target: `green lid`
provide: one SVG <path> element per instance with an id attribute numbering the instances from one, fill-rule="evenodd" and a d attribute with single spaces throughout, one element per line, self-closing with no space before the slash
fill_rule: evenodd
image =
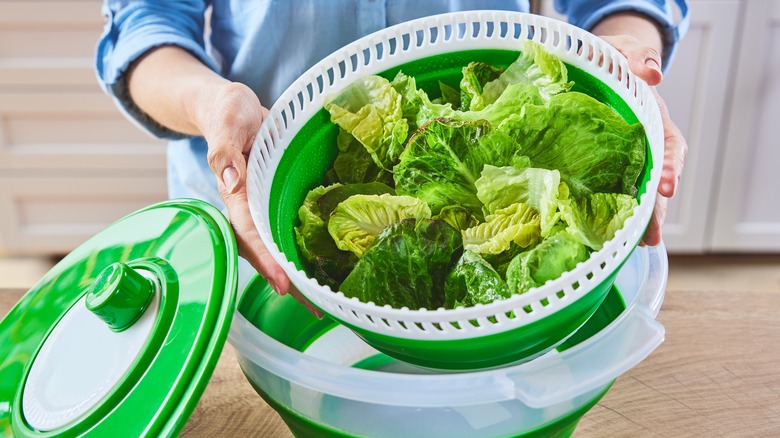
<path id="1" fill-rule="evenodd" d="M 211 376 L 225 342 L 234 309 L 237 278 L 237 249 L 229 222 L 218 210 L 200 200 L 174 200 L 150 206 L 119 220 L 69 254 L 38 282 L 0 323 L 0 436 L 153 436 L 177 434 L 186 423 Z"/>

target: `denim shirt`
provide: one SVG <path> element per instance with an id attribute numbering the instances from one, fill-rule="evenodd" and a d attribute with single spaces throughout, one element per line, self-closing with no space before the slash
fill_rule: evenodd
<path id="1" fill-rule="evenodd" d="M 168 193 L 171 198 L 188 197 L 202 199 L 220 208 L 224 207 L 216 187 L 216 180 L 206 161 L 207 144 L 202 137 L 189 137 L 163 127 L 144 114 L 130 99 L 124 74 L 131 63 L 148 50 L 161 45 L 174 45 L 184 48 L 227 79 L 244 83 L 254 90 L 265 107 L 270 107 L 286 88 L 310 67 L 336 50 L 359 38 L 388 26 L 425 16 L 448 12 L 481 9 L 528 11 L 528 0 L 187 0 L 171 1 L 149 0 L 104 0 L 105 28 L 96 50 L 96 72 L 103 89 L 113 97 L 119 109 L 151 135 L 171 140 L 168 149 Z M 675 0 L 679 8 L 677 21 L 670 0 L 555 0 L 555 8 L 573 24 L 588 30 L 607 15 L 620 11 L 638 11 L 658 21 L 664 37 L 664 66 L 668 65 L 687 22 L 687 8 L 683 0 Z"/>

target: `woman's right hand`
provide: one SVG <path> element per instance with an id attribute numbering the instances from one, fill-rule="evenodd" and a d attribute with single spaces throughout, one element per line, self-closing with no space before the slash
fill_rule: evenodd
<path id="1" fill-rule="evenodd" d="M 150 51 L 134 64 L 129 74 L 128 83 L 132 99 L 142 110 L 156 121 L 169 129 L 191 135 L 202 135 L 208 143 L 208 163 L 215 175 L 219 192 L 225 204 L 241 256 L 249 262 L 278 294 L 291 293 L 315 315 L 321 316 L 320 312 L 297 291 L 282 268 L 273 258 L 262 241 L 250 213 L 246 187 L 247 159 L 257 133 L 268 111 L 250 88 L 243 84 L 230 81 L 220 76 L 183 49 L 173 46 L 163 46 Z"/>

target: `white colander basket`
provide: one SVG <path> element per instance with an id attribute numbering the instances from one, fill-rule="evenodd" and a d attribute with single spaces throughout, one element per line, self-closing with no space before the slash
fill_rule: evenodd
<path id="1" fill-rule="evenodd" d="M 517 328 L 550 316 L 575 302 L 609 277 L 626 260 L 641 238 L 652 214 L 663 158 L 663 131 L 659 108 L 649 86 L 630 71 L 627 60 L 616 49 L 590 33 L 561 21 L 537 15 L 498 11 L 474 11 L 437 15 L 400 24 L 369 35 L 339 50 L 311 68 L 287 89 L 271 109 L 256 138 L 248 161 L 248 193 L 250 210 L 261 237 L 273 257 L 288 274 L 293 284 L 309 300 L 330 316 L 360 329 L 397 338 L 427 340 L 451 340 L 481 337 Z M 327 98 L 335 95 L 359 78 L 378 73 L 414 60 L 446 53 L 480 49 L 520 50 L 522 41 L 530 39 L 544 46 L 547 51 L 598 79 L 615 91 L 627 104 L 645 128 L 654 165 L 645 190 L 634 213 L 609 242 L 570 272 L 528 292 L 486 305 L 453 309 L 399 309 L 362 302 L 320 284 L 289 261 L 273 240 L 269 220 L 269 199 L 275 173 L 286 148 L 304 124 L 322 108 Z"/>

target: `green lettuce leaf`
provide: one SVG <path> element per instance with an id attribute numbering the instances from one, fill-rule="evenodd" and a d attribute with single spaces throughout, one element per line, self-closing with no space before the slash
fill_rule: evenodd
<path id="1" fill-rule="evenodd" d="M 461 231 L 476 226 L 479 222 L 479 221 L 470 210 L 458 205 L 452 205 L 442 208 L 438 215 L 434 216 L 433 219 L 439 219 L 445 221 L 454 228 Z"/>
<path id="2" fill-rule="evenodd" d="M 504 72 L 503 68 L 493 66 L 489 64 L 481 62 L 472 62 L 462 69 L 462 78 L 460 82 L 460 109 L 465 111 L 468 110 L 475 110 L 483 108 L 486 106 L 483 100 L 482 94 L 484 85 L 496 79 Z"/>
<path id="3" fill-rule="evenodd" d="M 395 187 L 398 194 L 413 196 L 424 200 L 430 207 L 433 214 L 438 214 L 441 209 L 450 205 L 459 205 L 468 209 L 478 218 L 483 218 L 482 204 L 477 197 L 474 183 L 479 177 L 485 164 L 506 165 L 513 160 L 519 150 L 517 143 L 506 134 L 492 130 L 491 125 L 483 120 L 468 122 L 441 119 L 432 121 L 421 129 L 412 137 L 394 170 Z"/>
<path id="4" fill-rule="evenodd" d="M 523 44 L 521 53 L 517 60 L 510 65 L 499 77 L 485 85 L 481 101 L 482 105 L 471 104 L 470 110 L 479 110 L 492 103 L 496 102 L 510 85 L 519 84 L 525 84 L 537 89 L 541 97 L 546 100 L 559 93 L 569 91 L 573 84 L 567 80 L 567 69 L 561 60 L 548 52 L 538 43 L 526 39 Z"/>
<path id="5" fill-rule="evenodd" d="M 340 183 L 326 187 L 320 186 L 310 191 L 307 195 L 302 206 L 298 209 L 299 224 L 294 230 L 297 245 L 304 258 L 314 269 L 314 275 L 317 280 L 332 287 L 337 287 L 348 274 L 358 259 L 350 252 L 340 250 L 334 242 L 327 229 L 327 215 L 323 215 L 319 208 L 317 201 L 324 195 L 340 188 Z"/>
<path id="6" fill-rule="evenodd" d="M 408 122 L 403 116 L 402 97 L 387 79 L 377 76 L 368 76 L 353 83 L 331 100 L 325 103 L 325 108 L 330 112 L 332 121 L 353 136 L 366 150 L 374 162 L 379 168 L 390 171 L 404 147 L 408 132 Z"/>
<path id="7" fill-rule="evenodd" d="M 486 261 L 479 254 L 465 249 L 460 258 L 446 279 L 444 291 L 445 295 L 444 308 L 454 308 L 460 306 L 468 307 L 478 304 L 488 304 L 496 300 L 511 297 L 511 292 L 508 286 L 499 273 Z"/>
<path id="8" fill-rule="evenodd" d="M 616 232 L 623 227 L 625 220 L 632 216 L 635 208 L 638 204 L 635 198 L 623 194 L 593 193 L 577 200 L 569 199 L 561 203 L 561 215 L 563 220 L 567 225 L 567 231 L 578 241 L 594 250 L 600 250 L 605 242 L 613 238 Z"/>
<path id="9" fill-rule="evenodd" d="M 443 221 L 406 219 L 391 225 L 382 231 L 341 285 L 340 290 L 345 296 L 354 297 L 363 302 L 373 302 L 379 306 L 388 305 L 395 308 L 407 307 L 411 309 L 436 309 L 444 304 L 444 283 L 449 272 L 462 251 L 460 233 Z"/>
<path id="10" fill-rule="evenodd" d="M 499 254 L 509 250 L 512 243 L 524 248 L 536 243 L 540 235 L 540 217 L 538 212 L 527 204 L 517 203 L 496 211 L 485 218 L 485 222 L 463 231 L 463 240 L 464 248 L 481 254 Z"/>
<path id="11" fill-rule="evenodd" d="M 339 249 L 352 252 L 358 257 L 362 256 L 380 232 L 388 226 L 407 218 L 426 219 L 431 217 L 431 212 L 428 206 L 422 200 L 408 196 L 395 196 L 388 194 L 380 195 L 354 195 L 338 204 L 331 214 L 327 226 L 328 232 Z"/>
<path id="12" fill-rule="evenodd" d="M 522 148 L 522 154 L 529 157 L 534 167 L 559 170 L 562 178 L 575 196 L 592 192 L 623 193 L 633 196 L 637 193 L 636 182 L 644 166 L 646 143 L 644 129 L 640 123 L 629 125 L 610 107 L 583 93 L 569 92 L 553 96 L 547 105 L 525 105 L 523 114 L 509 115 L 497 128 L 517 140 Z"/>
<path id="13" fill-rule="evenodd" d="M 556 170 L 550 170 L 535 168 L 525 168 L 521 169 L 511 166 L 498 167 L 490 165 L 485 165 L 480 177 L 475 183 L 478 198 L 484 205 L 488 213 L 492 213 L 516 203 L 528 204 L 540 213 L 541 236 L 545 237 L 549 235 L 553 227 L 558 220 L 558 189 L 560 182 L 560 173 Z"/>
<path id="14" fill-rule="evenodd" d="M 574 269 L 578 263 L 587 260 L 589 253 L 586 247 L 566 232 L 562 231 L 548 237 L 533 248 L 518 255 L 510 262 L 506 274 L 506 280 L 511 292 L 519 294 L 523 293 L 534 287 L 538 287 L 549 281 L 559 277 L 564 273 Z"/>

